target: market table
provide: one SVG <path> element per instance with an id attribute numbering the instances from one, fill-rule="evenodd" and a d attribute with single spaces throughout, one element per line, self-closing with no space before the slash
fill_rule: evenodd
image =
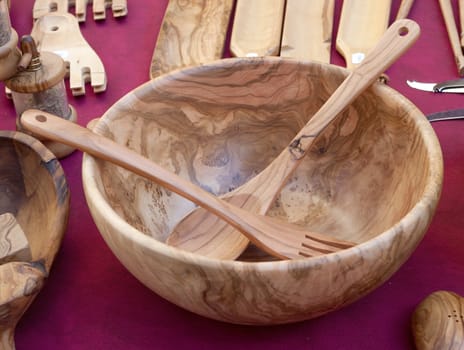
<path id="1" fill-rule="evenodd" d="M 21 320 L 16 332 L 17 349 L 183 349 L 199 348 L 204 349 L 260 348 L 273 349 L 410 349 L 414 347 L 410 327 L 411 314 L 420 301 L 436 290 L 448 290 L 464 295 L 464 202 L 464 120 L 435 122 L 433 126 L 442 146 L 445 167 L 442 197 L 435 216 L 425 237 L 412 256 L 390 280 L 367 296 L 343 309 L 313 320 L 294 324 L 269 327 L 255 327 L 226 324 L 198 316 L 169 303 L 143 286 L 120 264 L 105 244 L 91 218 L 83 195 L 81 177 L 81 152 L 76 152 L 61 161 L 69 183 L 71 194 L 71 206 L 68 229 L 46 285 Z M 128 3 L 128 17 L 115 19 L 109 12 L 105 21 L 94 22 L 89 7 L 87 21 L 81 27 L 82 34 L 104 62 L 108 78 L 107 91 L 96 95 L 88 86 L 86 96 L 74 97 L 69 93 L 69 101 L 77 110 L 79 124 L 84 125 L 92 118 L 100 116 L 114 103 L 134 88 L 148 80 L 152 52 L 168 0 L 137 0 Z M 464 96 L 457 94 L 436 94 L 415 90 L 405 85 L 408 79 L 429 82 L 457 79 L 458 75 L 438 1 L 416 1 L 409 16 L 420 24 L 423 33 L 417 43 L 388 70 L 389 85 L 404 94 L 426 114 L 444 110 L 463 108 Z M 20 36 L 31 32 L 33 0 L 12 0 L 10 13 L 12 24 Z M 11 101 L 0 97 L 0 129 L 15 129 L 15 112 Z M 342 1 L 336 0 L 334 34 L 337 29 Z M 344 65 L 342 57 L 335 51 L 333 41 L 332 64 Z M 392 19 L 401 1 L 393 0 Z"/>

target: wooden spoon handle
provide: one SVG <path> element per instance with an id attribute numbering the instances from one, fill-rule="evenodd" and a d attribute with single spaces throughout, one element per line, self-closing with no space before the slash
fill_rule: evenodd
<path id="1" fill-rule="evenodd" d="M 403 19 L 407 18 L 414 2 L 414 0 L 402 0 L 396 16 L 396 20 Z"/>
<path id="2" fill-rule="evenodd" d="M 413 21 L 408 19 L 403 19 L 394 22 L 387 30 L 373 49 L 368 54 L 360 65 L 356 67 L 306 125 L 300 131 L 295 137 L 290 144 L 289 149 L 295 159 L 301 159 L 306 153 L 310 147 L 314 139 L 349 105 L 369 86 L 373 84 L 383 72 L 403 54 L 417 39 L 420 33 L 419 25 Z"/>

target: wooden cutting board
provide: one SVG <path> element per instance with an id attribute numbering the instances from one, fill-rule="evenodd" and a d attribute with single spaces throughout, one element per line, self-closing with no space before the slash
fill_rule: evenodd
<path id="1" fill-rule="evenodd" d="M 230 17 L 234 1 L 230 0 L 170 0 L 167 7 L 159 33 L 152 58 L 150 69 L 150 79 L 172 70 L 211 61 L 222 57 Z"/>
<path id="2" fill-rule="evenodd" d="M 289 57 L 304 60 L 313 60 L 326 63 L 330 63 L 330 57 L 334 10 L 334 0 L 287 0 L 286 7 L 284 25 L 280 55 L 283 57 Z"/>
<path id="3" fill-rule="evenodd" d="M 255 57 L 279 55 L 282 32 L 283 19 L 285 7 L 285 0 L 237 0 L 235 13 L 231 37 L 230 49 L 232 54 L 238 57 Z"/>
<path id="4" fill-rule="evenodd" d="M 378 41 L 388 26 L 391 6 L 391 0 L 344 0 L 343 3 L 336 43 L 337 50 L 345 59 L 347 68 L 351 69 L 362 61 L 366 54 Z"/>

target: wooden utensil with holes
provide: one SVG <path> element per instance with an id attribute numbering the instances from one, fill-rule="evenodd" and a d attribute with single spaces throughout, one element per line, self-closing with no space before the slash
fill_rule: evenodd
<path id="1" fill-rule="evenodd" d="M 263 171 L 243 185 L 223 196 L 230 202 L 251 212 L 265 214 L 286 182 L 299 165 L 302 159 L 316 137 L 358 96 L 368 87 L 418 38 L 420 29 L 415 22 L 406 19 L 395 22 L 383 36 L 376 46 L 361 64 L 357 66 L 320 109 L 308 122 L 273 162 Z M 202 209 L 198 208 L 185 217 L 174 229 L 172 234 L 168 239 L 168 243 L 201 254 L 227 259 L 235 259 L 246 248 L 248 241 L 232 228 Z"/>
<path id="2" fill-rule="evenodd" d="M 222 57 L 229 20 L 233 6 L 233 0 L 191 0 L 187 1 L 175 0 L 170 0 L 167 7 L 156 43 L 151 62 L 150 71 L 150 79 L 175 69 L 211 61 Z"/>
<path id="3" fill-rule="evenodd" d="M 286 8 L 280 55 L 282 57 L 290 57 L 303 60 L 314 60 L 319 62 L 330 63 L 330 56 L 332 33 L 334 9 L 334 0 L 286 0 Z"/>
<path id="4" fill-rule="evenodd" d="M 437 291 L 428 296 L 418 305 L 413 314 L 412 319 L 412 330 L 416 346 L 418 350 L 440 350 L 444 349 L 451 350 L 460 350 L 464 349 L 464 298 L 455 293 L 447 291 Z"/>
<path id="5" fill-rule="evenodd" d="M 299 258 L 324 254 L 352 247 L 353 243 L 340 240 L 308 231 L 293 225 L 264 216 L 252 213 L 228 203 L 175 174 L 164 169 L 153 162 L 132 150 L 100 135 L 94 133 L 87 128 L 82 127 L 58 117 L 38 110 L 27 110 L 21 117 L 21 124 L 34 133 L 50 139 L 70 145 L 99 158 L 109 161 L 158 183 L 170 190 L 200 205 L 227 222 L 245 235 L 259 247 L 270 254 L 281 259 L 292 258 Z M 228 249 L 227 245 L 224 249 Z"/>
<path id="6" fill-rule="evenodd" d="M 251 57 L 272 56 L 279 55 L 282 32 L 282 26 L 285 7 L 285 0 L 237 0 L 231 36 L 230 49 L 233 55 L 239 57 Z"/>
<path id="7" fill-rule="evenodd" d="M 362 61 L 367 53 L 374 47 L 388 27 L 391 4 L 391 0 L 378 0 L 374 1 L 356 0 L 344 0 L 342 8 L 339 27 L 336 40 L 336 47 L 338 51 L 345 59 L 347 68 L 352 69 Z"/>

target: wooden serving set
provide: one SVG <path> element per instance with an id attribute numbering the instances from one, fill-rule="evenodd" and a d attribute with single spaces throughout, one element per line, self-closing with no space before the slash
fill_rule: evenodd
<path id="1" fill-rule="evenodd" d="M 73 95 L 85 94 L 84 83 L 91 80 L 95 93 L 106 89 L 106 78 L 103 66 L 94 52 L 78 34 L 77 20 L 69 14 L 51 13 L 50 1 L 36 1 L 33 18 L 37 20 L 31 35 L 21 39 L 21 50 L 16 49 L 17 35 L 12 28 L 8 40 L 3 40 L 0 55 L 5 72 L 0 71 L 0 77 L 11 91 L 17 112 L 17 128 L 43 141 L 47 148 L 31 136 L 20 133 L 0 133 L 2 164 L 0 171 L 12 170 L 11 174 L 0 174 L 0 190 L 4 195 L 0 200 L 0 240 L 6 248 L 0 251 L 0 277 L 12 286 L 10 292 L 0 289 L 1 307 L 6 309 L 7 318 L 1 340 L 5 348 L 14 348 L 13 335 L 17 321 L 42 286 L 58 248 L 66 225 L 68 209 L 68 192 L 62 171 L 55 157 L 65 157 L 76 148 L 124 167 L 157 183 L 199 205 L 180 221 L 166 241 L 170 245 L 213 259 L 236 259 L 247 249 L 257 247 L 268 254 L 265 259 L 302 259 L 350 249 L 358 243 L 315 232 L 270 218 L 266 214 L 317 138 L 351 103 L 375 82 L 384 72 L 417 38 L 420 29 L 413 21 L 405 20 L 413 1 L 403 1 L 394 23 L 389 25 L 391 0 L 371 1 L 345 0 L 335 43 L 350 72 L 344 81 L 268 167 L 243 185 L 218 198 L 121 145 L 76 124 L 77 114 L 64 97 L 62 80 L 69 74 Z M 332 39 L 334 0 L 236 0 L 203 0 L 191 1 L 169 0 L 152 58 L 148 76 L 153 79 L 177 69 L 203 64 L 223 58 L 228 28 L 231 23 L 230 52 L 233 56 L 246 58 L 274 56 L 329 64 Z M 417 346 L 423 350 L 451 344 L 463 346 L 463 301 L 457 295 L 443 292 L 434 294 L 419 306 L 413 316 L 413 330 Z M 48 52 L 61 50 L 63 38 L 54 38 L 51 27 L 70 28 L 65 37 L 75 34 L 73 42 L 81 43 L 68 49 L 88 58 L 87 63 L 80 59 L 71 60 L 69 73 L 62 58 Z M 114 16 L 127 14 L 125 1 L 113 1 Z M 87 1 L 75 2 L 77 19 L 84 20 Z M 39 96 L 46 106 L 34 106 L 24 100 L 23 94 L 32 94 L 36 102 Z M 102 7 L 101 2 L 94 1 L 94 18 L 101 19 Z M 449 13 L 448 1 L 440 0 L 443 12 Z M 440 327 L 431 322 L 431 314 L 436 314 Z M 454 37 L 451 22 L 447 22 L 448 32 Z M 46 203 L 39 216 L 35 207 Z M 51 99 L 60 101 L 50 108 L 47 104 Z M 40 227 L 43 232 L 32 232 L 31 226 Z M 453 309 L 443 314 L 444 304 Z M 54 243 L 45 248 L 44 239 Z M 6 0 L 0 0 L 6 14 Z M 92 66 L 92 71 L 86 71 L 82 66 Z M 49 165 L 44 170 L 39 166 L 44 162 Z M 458 65 L 462 59 L 456 55 Z"/>

